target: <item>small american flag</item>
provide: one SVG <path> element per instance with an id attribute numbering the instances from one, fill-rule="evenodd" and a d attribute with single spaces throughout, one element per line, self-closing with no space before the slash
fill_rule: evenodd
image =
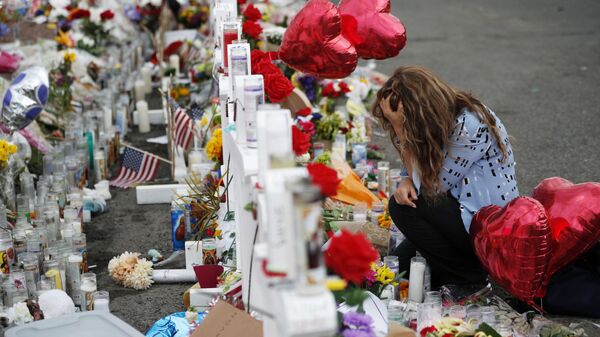
<path id="1" fill-rule="evenodd" d="M 190 124 L 191 124 L 192 120 L 185 111 L 177 102 L 170 98 L 169 102 L 171 109 L 171 111 L 174 115 L 174 139 L 177 145 L 181 146 L 185 149 L 188 148 L 193 137 L 193 135 Z"/>
<path id="2" fill-rule="evenodd" d="M 117 176 L 114 180 L 110 181 L 110 185 L 126 189 L 133 185 L 147 181 L 153 180 L 157 173 L 159 161 L 158 157 L 146 152 L 139 151 L 129 147 L 125 147 L 123 159 L 121 168 Z"/>

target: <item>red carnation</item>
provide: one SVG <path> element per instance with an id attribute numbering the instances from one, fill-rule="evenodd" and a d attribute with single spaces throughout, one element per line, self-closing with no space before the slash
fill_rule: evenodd
<path id="1" fill-rule="evenodd" d="M 313 184 L 318 185 L 321 190 L 322 194 L 327 197 L 333 196 L 337 194 L 337 187 L 341 181 L 337 175 L 337 171 L 331 168 L 324 164 L 320 163 L 310 163 L 307 167 L 310 176 Z"/>
<path id="2" fill-rule="evenodd" d="M 351 91 L 347 83 L 343 82 L 340 82 L 339 85 L 340 89 L 342 93 L 349 93 Z"/>
<path id="3" fill-rule="evenodd" d="M 308 116 L 312 114 L 312 109 L 308 107 L 304 108 L 303 108 L 297 111 L 296 112 L 296 116 L 300 116 L 304 117 Z"/>
<path id="4" fill-rule="evenodd" d="M 68 18 L 70 21 L 82 18 L 89 18 L 90 16 L 90 11 L 86 9 L 76 8 L 69 13 Z"/>
<path id="5" fill-rule="evenodd" d="M 354 234 L 347 230 L 343 229 L 339 235 L 336 235 L 331 239 L 330 244 L 324 255 L 326 265 L 337 274 L 344 279 L 357 285 L 363 282 L 367 274 L 371 272 L 371 264 L 378 258 L 378 254 L 362 232 Z"/>
<path id="6" fill-rule="evenodd" d="M 262 19 L 262 14 L 259 9 L 256 8 L 253 3 L 250 3 L 246 8 L 243 13 L 244 16 L 247 21 L 257 21 Z"/>
<path id="7" fill-rule="evenodd" d="M 294 153 L 298 156 L 303 155 L 309 151 L 311 146 L 310 139 L 310 135 L 303 132 L 294 124 L 292 127 L 292 133 L 293 149 Z"/>
<path id="8" fill-rule="evenodd" d="M 300 127 L 303 131 L 304 132 L 312 136 L 315 132 L 315 127 L 312 121 L 300 121 L 298 122 Z"/>
<path id="9" fill-rule="evenodd" d="M 104 10 L 100 15 L 100 17 L 102 21 L 110 20 L 110 19 L 114 18 L 114 14 L 112 10 Z"/>
<path id="10" fill-rule="evenodd" d="M 257 22 L 253 21 L 245 21 L 242 26 L 242 30 L 244 34 L 254 39 L 259 39 L 260 36 L 263 31 L 262 27 Z"/>
<path id="11" fill-rule="evenodd" d="M 333 81 L 324 86 L 322 90 L 322 95 L 326 97 L 337 98 L 340 94 L 335 90 Z"/>
<path id="12" fill-rule="evenodd" d="M 294 89 L 294 87 L 289 79 L 283 75 L 277 67 L 278 71 L 274 72 L 265 76 L 265 91 L 268 96 L 269 100 L 273 103 L 277 103 L 284 100 L 291 94 Z"/>

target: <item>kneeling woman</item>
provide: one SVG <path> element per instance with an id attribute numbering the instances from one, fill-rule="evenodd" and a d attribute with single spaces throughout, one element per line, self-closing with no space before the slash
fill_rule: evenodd
<path id="1" fill-rule="evenodd" d="M 407 175 L 401 182 L 389 204 L 389 211 L 394 222 L 407 239 L 394 252 L 400 259 L 401 268 L 408 270 L 410 258 L 418 251 L 426 258 L 431 267 L 433 285 L 483 283 L 486 276 L 474 252 L 469 234 L 470 225 L 474 214 L 481 208 L 488 205 L 503 206 L 518 195 L 514 158 L 507 132 L 498 117 L 478 100 L 468 93 L 457 90 L 444 82 L 427 69 L 420 67 L 400 67 L 378 92 L 373 113 L 390 134 L 391 138 L 407 171 Z"/>

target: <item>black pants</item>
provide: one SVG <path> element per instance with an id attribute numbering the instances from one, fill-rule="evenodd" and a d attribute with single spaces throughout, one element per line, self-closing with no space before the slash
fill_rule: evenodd
<path id="1" fill-rule="evenodd" d="M 417 208 L 397 204 L 394 198 L 390 198 L 389 211 L 393 221 L 406 238 L 394 252 L 399 258 L 400 270 L 410 270 L 410 260 L 418 250 L 427 261 L 431 268 L 432 286 L 437 287 L 448 284 L 460 285 L 477 283 L 481 284 L 485 282 L 487 276 L 474 252 L 470 237 L 463 224 L 458 201 L 449 194 L 433 202 L 420 197 L 416 202 Z"/>

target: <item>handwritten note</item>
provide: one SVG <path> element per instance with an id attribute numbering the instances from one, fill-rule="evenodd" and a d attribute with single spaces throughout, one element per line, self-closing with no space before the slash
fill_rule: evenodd
<path id="1" fill-rule="evenodd" d="M 237 337 L 241 336 L 248 337 L 262 337 L 263 333 L 262 328 L 262 323 L 252 317 L 245 312 L 238 309 L 223 301 L 219 301 L 209 312 L 195 332 L 190 337 Z"/>

